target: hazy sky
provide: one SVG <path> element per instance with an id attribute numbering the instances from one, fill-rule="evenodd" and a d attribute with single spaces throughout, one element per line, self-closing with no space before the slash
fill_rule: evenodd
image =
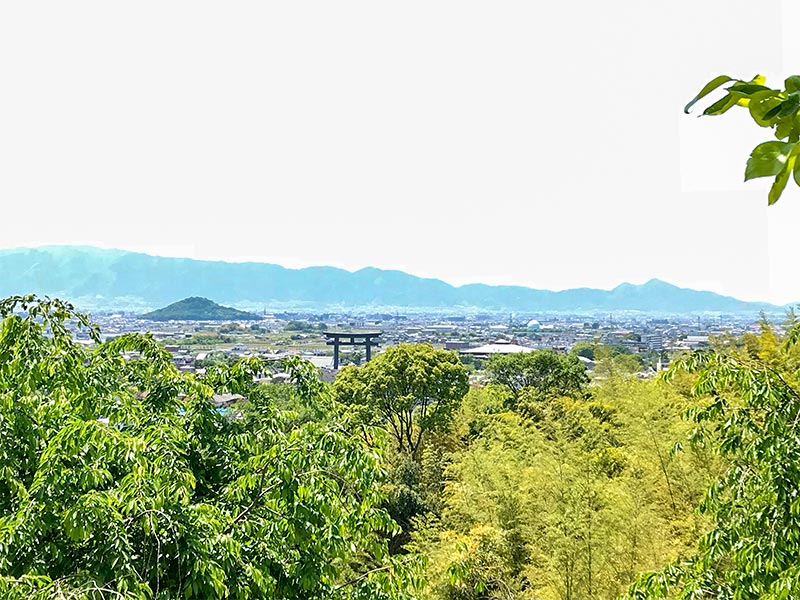
<path id="1" fill-rule="evenodd" d="M 623 281 L 638 283 L 653 277 L 754 300 L 800 301 L 796 232 L 800 226 L 800 190 L 791 183 L 778 206 L 766 207 L 767 180 L 742 183 L 748 151 L 772 134 L 753 125 L 743 109 L 716 119 L 682 115 L 682 107 L 704 83 L 721 72 L 745 79 L 763 72 L 774 85 L 800 70 L 800 43 L 788 24 L 800 23 L 800 2 L 773 0 L 570 1 L 369 1 L 223 2 L 190 1 L 76 2 L 4 2 L 0 4 L 0 247 L 52 244 L 85 244 L 196 258 L 269 261 L 292 267 L 323 264 L 355 269 L 368 265 L 441 278 L 451 283 L 486 282 L 559 289 L 581 286 L 609 288 Z"/>

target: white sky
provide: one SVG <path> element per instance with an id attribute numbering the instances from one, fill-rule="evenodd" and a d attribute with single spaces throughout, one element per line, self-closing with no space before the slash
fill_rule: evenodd
<path id="1" fill-rule="evenodd" d="M 681 107 L 710 79 L 720 73 L 746 78 L 762 73 L 776 86 L 799 69 L 800 43 L 790 25 L 800 22 L 800 3 L 789 0 L 595 1 L 381 1 L 209 2 L 208 1 L 0 2 L 0 248 L 52 244 L 87 244 L 193 258 L 267 261 L 294 267 L 313 265 L 395 268 L 457 284 L 472 282 L 513 284 L 552 289 L 584 286 L 609 288 L 623 281 L 639 283 L 653 277 L 754 300 L 800 301 L 795 234 L 800 224 L 800 190 L 791 183 L 779 204 L 767 209 L 767 180 L 742 183 L 748 151 L 772 134 L 753 125 L 742 109 L 716 119 L 684 116 Z"/>

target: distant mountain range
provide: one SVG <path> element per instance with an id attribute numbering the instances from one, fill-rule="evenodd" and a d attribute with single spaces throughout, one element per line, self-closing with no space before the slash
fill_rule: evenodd
<path id="1" fill-rule="evenodd" d="M 190 297 L 171 304 L 163 308 L 144 314 L 142 318 L 155 321 L 184 320 L 200 321 L 205 320 L 257 320 L 262 318 L 254 314 L 217 304 L 209 299 L 198 297 Z"/>
<path id="2" fill-rule="evenodd" d="M 151 309 L 191 296 L 211 297 L 220 302 L 241 307 L 293 307 L 314 310 L 344 309 L 357 307 L 450 310 L 512 311 L 525 313 L 560 312 L 638 311 L 670 314 L 708 312 L 737 313 L 780 312 L 782 307 L 764 303 L 747 302 L 709 292 L 682 288 L 654 279 L 642 285 L 622 284 L 610 291 L 582 288 L 554 292 L 523 287 L 473 284 L 456 287 L 436 279 L 421 278 L 399 271 L 368 268 L 353 272 L 331 267 L 292 269 L 265 263 L 234 263 L 153 256 L 125 251 L 69 246 L 0 250 L 0 297 L 30 292 L 62 297 L 85 309 Z"/>

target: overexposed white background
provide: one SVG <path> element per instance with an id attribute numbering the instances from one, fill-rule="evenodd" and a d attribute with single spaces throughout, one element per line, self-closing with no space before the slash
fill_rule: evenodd
<path id="1" fill-rule="evenodd" d="M 778 206 L 766 207 L 767 181 L 743 183 L 744 164 L 751 148 L 771 135 L 752 124 L 743 109 L 715 119 L 683 115 L 682 107 L 709 79 L 721 73 L 744 78 L 763 72 L 774 85 L 800 70 L 800 48 L 790 26 L 800 21 L 800 8 L 788 0 L 713 0 L 646 3 L 635 0 L 600 2 L 461 1 L 155 2 L 78 2 L 0 3 L 0 247 L 84 244 L 195 258 L 276 262 L 291 267 L 323 264 L 355 269 L 365 266 L 400 269 L 458 284 L 473 282 L 513 284 L 552 289 L 586 286 L 608 288 L 624 281 L 639 283 L 655 276 L 683 286 L 780 303 L 800 300 L 795 233 L 800 223 L 800 190 L 791 184 Z"/>

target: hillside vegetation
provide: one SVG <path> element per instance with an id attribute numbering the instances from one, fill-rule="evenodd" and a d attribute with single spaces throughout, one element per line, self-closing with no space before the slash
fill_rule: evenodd
<path id="1" fill-rule="evenodd" d="M 141 318 L 156 321 L 183 320 L 189 321 L 212 320 L 259 320 L 258 315 L 219 305 L 208 299 L 199 297 L 191 297 L 171 304 L 163 308 L 144 314 Z"/>
<path id="2" fill-rule="evenodd" d="M 486 387 L 468 387 L 466 370 L 455 354 L 424 345 L 395 345 L 362 367 L 345 367 L 333 384 L 320 383 L 315 369 L 295 356 L 281 363 L 291 382 L 274 386 L 256 383 L 272 366 L 256 358 L 210 366 L 202 379 L 176 371 L 167 352 L 149 336 L 124 335 L 104 344 L 88 319 L 61 301 L 12 296 L 0 304 L 0 597 L 16 600 L 60 598 L 162 600 L 189 598 L 392 600 L 610 600 L 622 594 L 633 598 L 786 599 L 796 584 L 800 533 L 798 514 L 800 324 L 791 314 L 782 337 L 765 321 L 760 334 L 719 341 L 715 349 L 685 357 L 667 379 L 639 380 L 607 368 L 604 382 L 592 385 L 575 358 L 542 351 L 523 358 L 489 360 Z M 210 400 L 222 392 L 243 397 L 238 405 L 220 412 Z M 73 328 L 88 329 L 94 349 L 72 340 Z"/>

